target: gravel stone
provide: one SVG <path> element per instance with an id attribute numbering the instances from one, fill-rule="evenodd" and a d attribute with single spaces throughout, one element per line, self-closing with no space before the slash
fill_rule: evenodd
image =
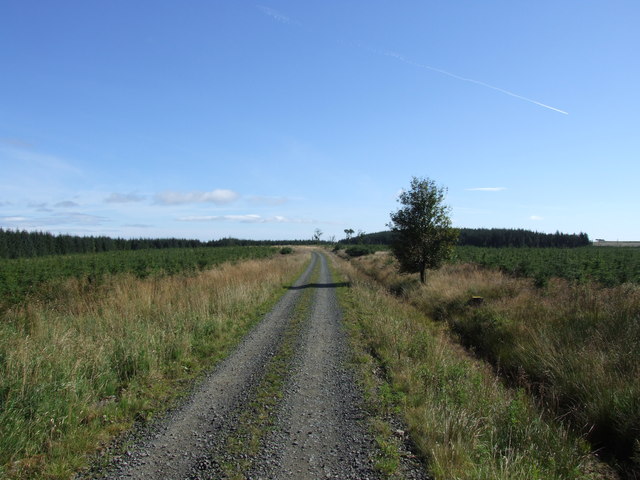
<path id="1" fill-rule="evenodd" d="M 214 369 L 178 408 L 169 412 L 161 419 L 121 440 L 115 456 L 107 467 L 97 467 L 79 475 L 77 479 L 99 478 L 114 480 L 121 478 L 163 480 L 220 478 L 221 463 L 235 460 L 224 448 L 226 438 L 236 432 L 240 413 L 247 407 L 262 379 L 266 366 L 279 349 L 297 304 L 306 289 L 313 289 L 313 300 L 309 315 L 302 325 L 281 401 L 271 413 L 275 419 L 275 427 L 266 433 L 259 454 L 253 460 L 245 478 L 258 480 L 321 479 L 379 479 L 373 463 L 376 444 L 367 426 L 367 415 L 363 408 L 362 396 L 352 370 L 348 365 L 350 353 L 336 294 L 337 285 L 333 284 L 325 255 L 314 251 L 309 266 L 271 311 L 254 327 L 231 355 Z M 427 478 L 422 465 L 409 452 L 411 447 L 401 422 L 393 425 L 396 435 L 405 440 L 400 471 L 404 478 L 422 480 Z M 319 263 L 320 275 L 317 283 L 310 284 L 312 273 Z"/>
<path id="2" fill-rule="evenodd" d="M 315 254 L 306 270 L 269 313 L 254 327 L 231 355 L 213 370 L 180 407 L 168 413 L 164 418 L 148 429 L 130 450 L 131 455 L 126 459 L 114 458 L 112 464 L 106 468 L 106 474 L 93 472 L 79 478 L 102 478 L 114 480 L 124 477 L 134 479 L 155 479 L 160 480 L 194 478 L 199 469 L 207 466 L 211 452 L 226 432 L 233 429 L 233 413 L 250 400 L 252 388 L 259 383 L 266 363 L 277 349 L 295 306 L 302 294 L 302 290 L 294 288 L 308 283 L 319 256 Z"/>
<path id="3" fill-rule="evenodd" d="M 351 369 L 346 366 L 349 356 L 348 343 L 341 321 L 341 314 L 325 255 L 320 257 L 321 270 L 319 283 L 307 286 L 315 289 L 313 305 L 310 316 L 303 330 L 294 360 L 293 374 L 285 388 L 284 397 L 277 415 L 277 427 L 267 439 L 260 456 L 256 460 L 249 478 L 276 479 L 313 479 L 318 478 L 365 479 L 378 478 L 371 459 L 374 448 L 374 441 L 364 422 L 365 413 L 362 409 L 362 398 Z"/>

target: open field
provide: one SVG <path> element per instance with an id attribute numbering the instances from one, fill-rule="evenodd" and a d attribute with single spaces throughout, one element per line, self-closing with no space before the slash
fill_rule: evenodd
<path id="1" fill-rule="evenodd" d="M 73 471 L 86 463 L 85 455 L 131 425 L 135 419 L 142 420 L 167 407 L 167 400 L 183 389 L 183 380 L 192 378 L 224 357 L 254 323 L 282 294 L 282 288 L 302 267 L 309 257 L 304 254 L 294 254 L 265 259 L 222 263 L 212 269 L 193 269 L 186 273 L 141 278 L 134 274 L 105 275 L 98 284 L 85 276 L 57 280 L 55 295 L 37 297 L 25 304 L 15 305 L 1 313 L 0 324 L 0 478 L 68 478 Z M 131 252 L 133 259 L 143 260 L 145 252 Z M 244 254 L 234 257 L 250 256 L 252 249 L 245 249 Z M 98 256 L 90 256 L 85 259 L 91 261 Z"/>
<path id="2" fill-rule="evenodd" d="M 603 241 L 599 242 L 594 242 L 592 246 L 605 247 L 640 247 L 640 241 Z"/>
<path id="3" fill-rule="evenodd" d="M 139 278 L 162 275 L 170 275 L 183 272 L 193 274 L 215 265 L 225 262 L 251 258 L 263 258 L 273 255 L 277 250 L 271 247 L 211 247 L 207 248 L 177 248 L 158 250 L 117 251 L 82 254 L 56 255 L 32 258 L 0 259 L 0 309 L 23 301 L 30 295 L 36 294 L 55 299 L 59 295 L 58 288 L 66 278 L 85 279 L 87 285 L 99 283 L 105 275 L 129 273 Z"/>
<path id="4" fill-rule="evenodd" d="M 574 281 L 595 281 L 610 286 L 618 285 L 628 282 L 640 283 L 640 248 L 581 247 L 577 248 L 489 248 L 465 246 L 455 248 L 454 262 L 472 263 L 501 270 L 512 275 L 533 277 L 541 284 L 553 276 Z"/>
<path id="5" fill-rule="evenodd" d="M 392 258 L 384 253 L 353 260 L 359 267 L 386 288 L 431 317 L 446 324 L 472 352 L 492 363 L 502 377 L 533 395 L 550 415 L 559 418 L 573 430 L 591 441 L 592 445 L 621 470 L 638 471 L 640 455 L 640 286 L 629 283 L 612 287 L 587 282 L 573 283 L 555 277 L 539 287 L 533 279 L 521 278 L 467 264 L 453 264 L 431 273 L 425 286 L 420 285 L 416 277 L 397 275 Z M 472 296 L 482 296 L 482 304 L 468 302 Z"/>
<path id="6" fill-rule="evenodd" d="M 451 265 L 432 275 L 428 287 L 420 287 L 412 276 L 398 276 L 388 252 L 344 260 L 333 258 L 333 278 L 319 253 L 296 284 L 284 290 L 310 259 L 310 250 L 297 247 L 292 255 L 271 255 L 272 249 L 253 251 L 270 258 L 226 261 L 211 268 L 190 267 L 179 273 L 141 268 L 146 274 L 127 273 L 73 276 L 39 284 L 25 300 L 4 306 L 0 327 L 0 476 L 12 479 L 69 477 L 88 463 L 88 454 L 98 449 L 105 453 L 82 478 L 92 478 L 106 468 L 113 479 L 125 473 L 142 478 L 227 477 L 297 478 L 294 471 L 305 471 L 312 477 L 349 470 L 355 478 L 424 478 L 425 473 L 436 479 L 612 479 L 616 476 L 591 453 L 582 426 L 590 422 L 593 444 L 635 431 L 633 401 L 636 394 L 625 377 L 606 369 L 637 369 L 636 358 L 614 353 L 610 338 L 620 331 L 598 329 L 609 310 L 597 299 L 615 289 L 588 289 L 552 279 L 545 289 L 533 287 L 532 282 L 466 265 Z M 150 438 L 128 445 L 125 458 L 107 443 L 135 425 L 150 425 Z M 581 306 L 581 327 L 601 340 L 586 344 L 569 329 L 574 319 L 561 321 L 577 305 Z M 451 338 L 449 329 L 456 331 L 463 343 L 498 367 L 517 388 L 505 387 L 489 364 L 471 355 Z M 555 289 L 569 295 L 552 326 L 564 336 L 546 334 L 544 320 L 555 307 Z M 203 378 L 201 400 L 196 391 L 183 404 L 175 400 L 197 378 Z M 526 370 L 524 345 L 535 341 L 537 372 Z M 627 343 L 614 345 L 622 352 L 634 347 L 635 334 L 621 317 L 615 328 L 625 328 Z M 468 309 L 465 302 L 471 290 L 485 296 L 485 305 Z M 563 354 L 544 358 L 547 337 L 559 338 L 564 343 L 551 345 Z M 596 409 L 602 422 L 622 427 L 619 432 L 604 431 L 589 416 Z M 346 348 L 340 327 L 343 318 L 350 334 L 352 353 Z M 182 405 L 156 426 L 167 405 Z M 535 334 L 515 341 L 527 328 L 512 325 L 530 325 Z M 612 459 L 634 462 L 611 448 Z M 355 361 L 355 371 L 342 369 L 350 357 Z M 589 317 L 590 307 L 597 304 L 600 317 Z M 561 390 L 570 381 L 583 389 Z M 473 325 L 482 325 L 482 334 L 474 337 Z M 234 348 L 253 326 L 257 330 Z M 231 353 L 213 373 L 210 368 Z M 526 317 L 530 312 L 542 314 L 541 319 Z M 634 295 L 629 286 L 615 288 Z M 348 444 L 336 447 L 342 437 Z"/>
<path id="7" fill-rule="evenodd" d="M 364 273 L 370 269 L 390 273 L 383 267 L 386 255 L 375 255 L 376 260 L 383 259 L 383 265 L 371 262 L 374 257 L 362 258 L 348 262 L 338 259 L 336 267 L 351 284 L 351 288 L 340 293 L 347 325 L 351 329 L 356 351 L 365 372 L 380 371 L 390 386 L 370 378 L 368 389 L 381 392 L 389 408 L 399 412 L 406 421 L 409 435 L 424 459 L 430 475 L 435 479 L 563 479 L 616 478 L 591 455 L 585 441 L 566 431 L 560 423 L 544 417 L 524 389 L 512 389 L 505 387 L 485 363 L 470 355 L 451 338 L 445 324 L 432 321 L 423 311 L 400 297 L 390 294 L 385 286 Z"/>

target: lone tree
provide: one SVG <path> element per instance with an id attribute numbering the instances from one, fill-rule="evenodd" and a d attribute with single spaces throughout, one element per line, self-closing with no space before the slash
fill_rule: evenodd
<path id="1" fill-rule="evenodd" d="M 394 234 L 394 239 L 391 246 L 393 253 L 400 264 L 400 271 L 406 273 L 420 273 L 420 280 L 424 285 L 426 278 L 426 270 L 438 268 L 444 261 L 450 257 L 459 234 L 458 230 L 451 227 L 450 207 L 443 203 L 447 188 L 437 186 L 435 182 L 428 178 L 422 178 L 412 177 L 410 190 L 403 190 L 398 199 L 402 206 L 399 210 L 391 214 L 391 221 L 388 225 Z"/>

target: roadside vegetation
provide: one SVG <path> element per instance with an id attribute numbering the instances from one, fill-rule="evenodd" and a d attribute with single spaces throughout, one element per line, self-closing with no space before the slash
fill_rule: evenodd
<path id="1" fill-rule="evenodd" d="M 607 286 L 613 286 L 631 282 L 640 284 L 640 248 L 593 247 L 565 248 L 533 248 L 529 247 L 515 248 L 488 248 L 469 246 L 458 246 L 455 251 L 455 261 L 462 263 L 473 263 L 488 267 L 499 269 L 506 273 L 517 276 L 526 276 L 534 278 L 539 285 L 544 285 L 550 278 L 555 277 L 581 282 L 595 281 Z"/>
<path id="2" fill-rule="evenodd" d="M 574 234 L 557 232 L 553 233 L 545 233 L 522 229 L 484 228 L 460 228 L 457 245 L 464 246 L 492 247 L 496 248 L 507 247 L 569 248 L 591 246 L 591 241 L 586 233 Z M 354 229 L 345 230 L 346 238 L 339 241 L 339 244 L 389 245 L 393 243 L 395 235 L 391 230 L 371 233 L 359 232 L 358 236 L 353 236 Z M 631 246 L 634 242 L 606 242 L 598 241 L 595 245 L 602 246 L 610 244 Z"/>
<path id="3" fill-rule="evenodd" d="M 86 455 L 132 425 L 135 420 L 142 421 L 165 409 L 192 379 L 224 357 L 246 332 L 281 296 L 283 286 L 299 272 L 309 256 L 302 254 L 278 255 L 268 259 L 236 261 L 244 257 L 269 255 L 270 249 L 245 249 L 243 253 L 200 266 L 196 263 L 185 272 L 168 275 L 139 275 L 135 273 L 103 274 L 98 282 L 85 275 L 56 278 L 56 284 L 33 293 L 27 302 L 20 302 L 6 308 L 0 316 L 0 478 L 67 478 L 86 462 Z M 137 252 L 133 265 L 143 265 L 146 252 Z M 99 257 L 94 255 L 86 258 L 89 263 Z M 214 269 L 205 268 L 214 263 L 220 263 Z"/>
<path id="4" fill-rule="evenodd" d="M 105 276 L 123 273 L 129 273 L 139 278 L 168 275 L 180 273 L 193 274 L 224 262 L 233 261 L 250 258 L 264 258 L 275 254 L 276 248 L 264 246 L 234 247 L 179 248 L 115 251 L 96 253 L 58 255 L 30 258 L 0 259 L 0 312 L 5 308 L 27 300 L 33 301 L 35 297 L 54 299 L 61 294 L 58 290 L 67 278 L 85 279 L 88 286 L 101 282 Z"/>
<path id="5" fill-rule="evenodd" d="M 398 411 L 406 422 L 409 435 L 434 479 L 563 479 L 616 478 L 592 456 L 588 444 L 578 436 L 570 433 L 555 421 L 546 419 L 524 387 L 513 389 L 505 386 L 487 364 L 471 355 L 452 339 L 446 323 L 431 320 L 422 308 L 417 308 L 403 298 L 388 293 L 392 281 L 406 282 L 406 277 L 398 277 L 391 256 L 386 253 L 346 260 L 336 259 L 337 270 L 352 287 L 338 290 L 346 323 L 351 331 L 360 361 L 370 371 L 376 368 L 390 384 L 390 389 L 383 384 L 376 386 L 383 403 Z M 412 287 L 416 292 L 429 288 L 432 276 L 426 287 L 421 287 L 417 278 L 412 278 Z M 383 465 L 393 472 L 395 460 L 387 457 Z"/>
<path id="6" fill-rule="evenodd" d="M 155 249 L 198 248 L 215 247 L 275 246 L 286 244 L 299 246 L 316 244 L 315 240 L 252 240 L 227 237 L 216 240 L 203 241 L 195 239 L 173 238 L 137 238 L 129 239 L 100 236 L 57 235 L 47 232 L 4 229 L 0 226 L 0 258 L 12 259 L 56 255 L 64 255 L 82 253 L 97 253 L 119 251 L 133 251 Z"/>
<path id="7" fill-rule="evenodd" d="M 553 277 L 541 284 L 536 279 L 522 278 L 468 264 L 451 264 L 431 273 L 427 285 L 419 285 L 417 278 L 398 275 L 393 257 L 383 254 L 351 260 L 358 268 L 404 302 L 450 329 L 467 348 L 492 364 L 495 371 L 511 385 L 534 398 L 542 409 L 591 442 L 592 448 L 597 451 L 621 472 L 637 472 L 640 464 L 640 285 L 630 283 L 609 287 L 593 282 L 571 282 Z"/>

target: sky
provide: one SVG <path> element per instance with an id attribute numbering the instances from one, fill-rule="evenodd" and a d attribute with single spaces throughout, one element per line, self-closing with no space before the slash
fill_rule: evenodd
<path id="1" fill-rule="evenodd" d="M 591 239 L 640 240 L 638 184 L 640 180 L 640 4 L 637 0 L 423 0 L 295 1 L 289 0 L 79 1 L 0 0 L 0 228 L 121 237 L 309 239 L 318 228 L 324 240 L 344 238 L 344 229 L 368 232 L 385 230 L 401 190 L 408 187 L 412 177 L 427 177 L 446 188 L 454 226 L 470 228 L 522 228 L 545 232 L 588 233 Z"/>

